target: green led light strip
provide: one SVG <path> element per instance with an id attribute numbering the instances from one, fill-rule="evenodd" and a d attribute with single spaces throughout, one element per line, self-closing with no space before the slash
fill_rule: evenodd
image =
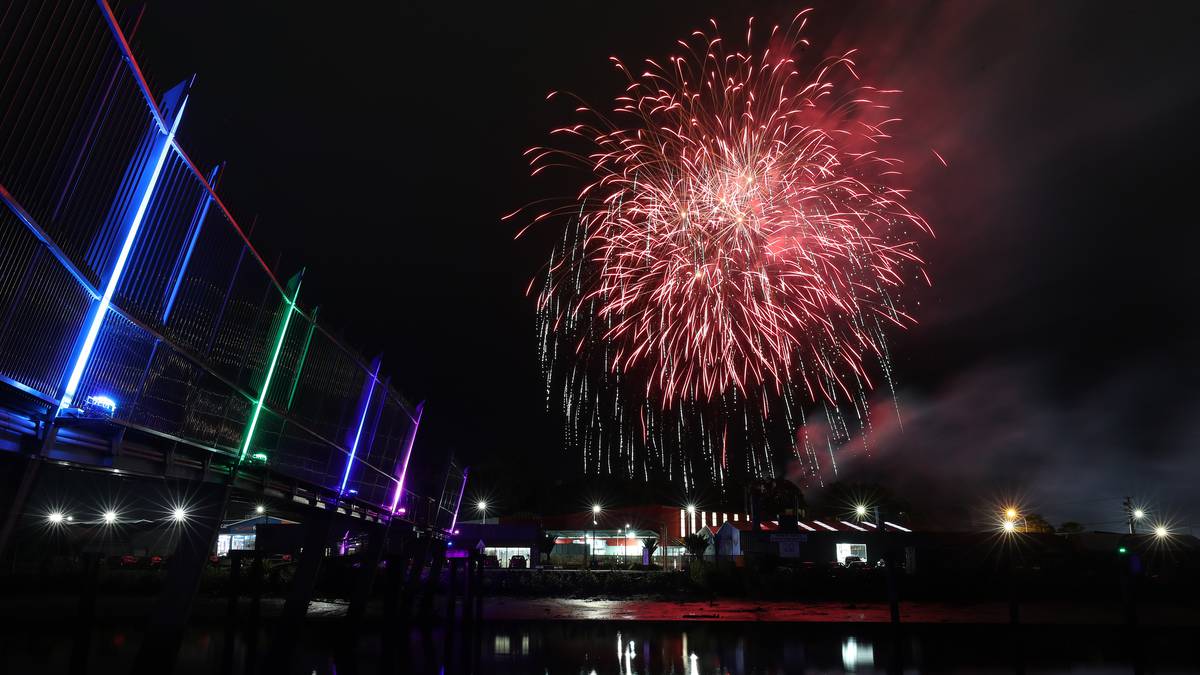
<path id="1" fill-rule="evenodd" d="M 260 395 L 255 405 L 255 409 L 245 435 L 244 443 L 239 456 L 239 464 L 244 460 L 249 449 L 263 407 L 268 394 L 274 373 L 300 289 L 303 271 L 295 277 L 295 290 L 290 300 L 285 299 L 286 304 L 283 323 L 278 335 Z"/>
<path id="2" fill-rule="evenodd" d="M 292 383 L 287 403 L 287 410 L 291 409 L 298 386 L 299 381 L 306 359 L 309 348 L 316 326 L 320 308 L 318 307 L 313 309 L 311 316 L 311 321 Z"/>

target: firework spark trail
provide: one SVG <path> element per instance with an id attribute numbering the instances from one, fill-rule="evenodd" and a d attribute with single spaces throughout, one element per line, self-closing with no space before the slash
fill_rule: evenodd
<path id="1" fill-rule="evenodd" d="M 647 58 L 640 76 L 614 57 L 613 64 L 629 81 L 608 115 L 581 103 L 576 111 L 592 120 L 553 130 L 564 144 L 527 150 L 533 174 L 561 164 L 584 166 L 594 179 L 564 206 L 539 212 L 529 225 L 560 215 L 568 220 L 537 299 L 548 395 L 557 358 L 586 363 L 586 374 L 572 373 L 563 385 L 563 406 L 575 423 L 590 418 L 597 434 L 616 437 L 597 440 L 593 466 L 624 460 L 627 475 L 655 460 L 643 423 L 624 419 L 654 408 L 679 411 L 675 432 L 680 447 L 689 442 L 709 465 L 709 478 L 722 483 L 731 468 L 728 424 L 740 422 L 747 437 L 742 465 L 758 476 L 775 474 L 768 422 L 781 399 L 792 449 L 816 470 L 816 454 L 806 434 L 798 437 L 790 408 L 797 388 L 810 403 L 822 402 L 832 435 L 850 437 L 841 406 L 849 402 L 864 434 L 869 426 L 866 392 L 874 388 L 870 363 L 879 363 L 887 386 L 895 388 L 883 327 L 903 328 L 915 322 L 897 301 L 908 280 L 927 280 L 915 241 L 932 233 L 926 221 L 906 205 L 907 190 L 897 186 L 899 161 L 880 154 L 896 121 L 882 101 L 899 92 L 859 84 L 852 51 L 819 61 L 807 77 L 797 63 L 808 43 L 802 36 L 810 10 L 804 10 L 785 31 L 776 26 L 756 49 L 751 18 L 744 48 L 728 53 L 715 27 L 678 43 L 687 51 L 662 63 Z M 657 464 L 667 474 L 676 456 L 685 481 L 694 474 L 689 453 L 672 453 L 663 448 L 665 416 L 661 418 Z M 750 416 L 762 431 L 752 435 Z"/>

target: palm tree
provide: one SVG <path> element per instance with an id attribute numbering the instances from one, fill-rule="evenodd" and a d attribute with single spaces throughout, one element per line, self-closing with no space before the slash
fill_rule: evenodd
<path id="1" fill-rule="evenodd" d="M 645 558 L 648 565 L 653 565 L 654 555 L 658 547 L 657 539 L 644 538 L 642 542 L 643 547 L 646 552 Z"/>
<path id="2" fill-rule="evenodd" d="M 543 535 L 543 539 L 540 543 L 540 553 L 545 554 L 547 563 L 549 563 L 550 555 L 556 544 L 556 537 L 553 535 L 546 534 L 548 535 Z M 539 565 L 540 563 L 540 557 L 539 559 Z"/>
<path id="3" fill-rule="evenodd" d="M 695 533 L 688 534 L 681 538 L 678 543 L 694 558 L 702 561 L 709 544 L 708 540 L 702 535 Z"/>

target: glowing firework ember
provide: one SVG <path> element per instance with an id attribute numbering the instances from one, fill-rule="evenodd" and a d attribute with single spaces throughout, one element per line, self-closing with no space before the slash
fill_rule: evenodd
<path id="1" fill-rule="evenodd" d="M 906 282 L 925 278 L 914 240 L 930 230 L 923 218 L 905 206 L 905 191 L 896 186 L 898 161 L 880 153 L 896 121 L 880 101 L 897 92 L 860 85 L 849 53 L 822 60 L 808 77 L 800 72 L 807 9 L 785 31 L 776 26 L 757 47 L 751 19 L 743 51 L 727 51 L 719 35 L 695 31 L 683 55 L 653 62 L 638 76 L 614 57 L 615 66 L 630 79 L 609 117 L 583 105 L 576 110 L 596 120 L 555 130 L 583 149 L 538 147 L 528 151 L 534 175 L 564 158 L 591 171 L 594 179 L 565 207 L 549 210 L 533 220 L 569 213 L 562 243 L 552 256 L 538 300 L 548 402 L 560 395 L 568 420 L 567 441 L 583 448 L 586 468 L 644 474 L 682 471 L 685 483 L 694 480 L 693 449 L 698 447 L 717 483 L 737 471 L 732 458 L 752 476 L 774 475 L 781 465 L 770 448 L 779 420 L 791 440 L 805 423 L 800 398 L 823 405 L 834 441 L 850 435 L 840 410 L 849 402 L 866 424 L 866 393 L 874 387 L 869 364 L 874 361 L 892 383 L 884 329 L 912 323 L 897 299 Z M 793 447 L 815 473 L 820 461 L 805 433 Z"/>

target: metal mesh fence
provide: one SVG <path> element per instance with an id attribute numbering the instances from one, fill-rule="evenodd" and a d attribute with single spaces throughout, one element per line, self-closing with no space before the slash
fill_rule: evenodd
<path id="1" fill-rule="evenodd" d="M 314 314 L 303 309 L 303 286 L 293 307 L 290 288 L 260 258 L 197 168 L 168 135 L 174 114 L 164 97 L 148 100 L 146 81 L 108 17 L 128 33 L 137 16 L 118 16 L 101 2 L 16 2 L 0 7 L 0 256 L 0 377 L 56 406 L 77 363 L 81 373 L 71 406 L 100 399 L 114 403 L 113 420 L 236 457 L 244 453 L 295 480 L 350 494 L 376 505 L 391 506 L 406 442 L 416 422 L 413 409 L 376 368 L 318 324 Z M 398 506 L 437 523 L 445 506 L 404 491 Z M 94 319 L 99 327 L 88 354 L 85 338 Z"/>

